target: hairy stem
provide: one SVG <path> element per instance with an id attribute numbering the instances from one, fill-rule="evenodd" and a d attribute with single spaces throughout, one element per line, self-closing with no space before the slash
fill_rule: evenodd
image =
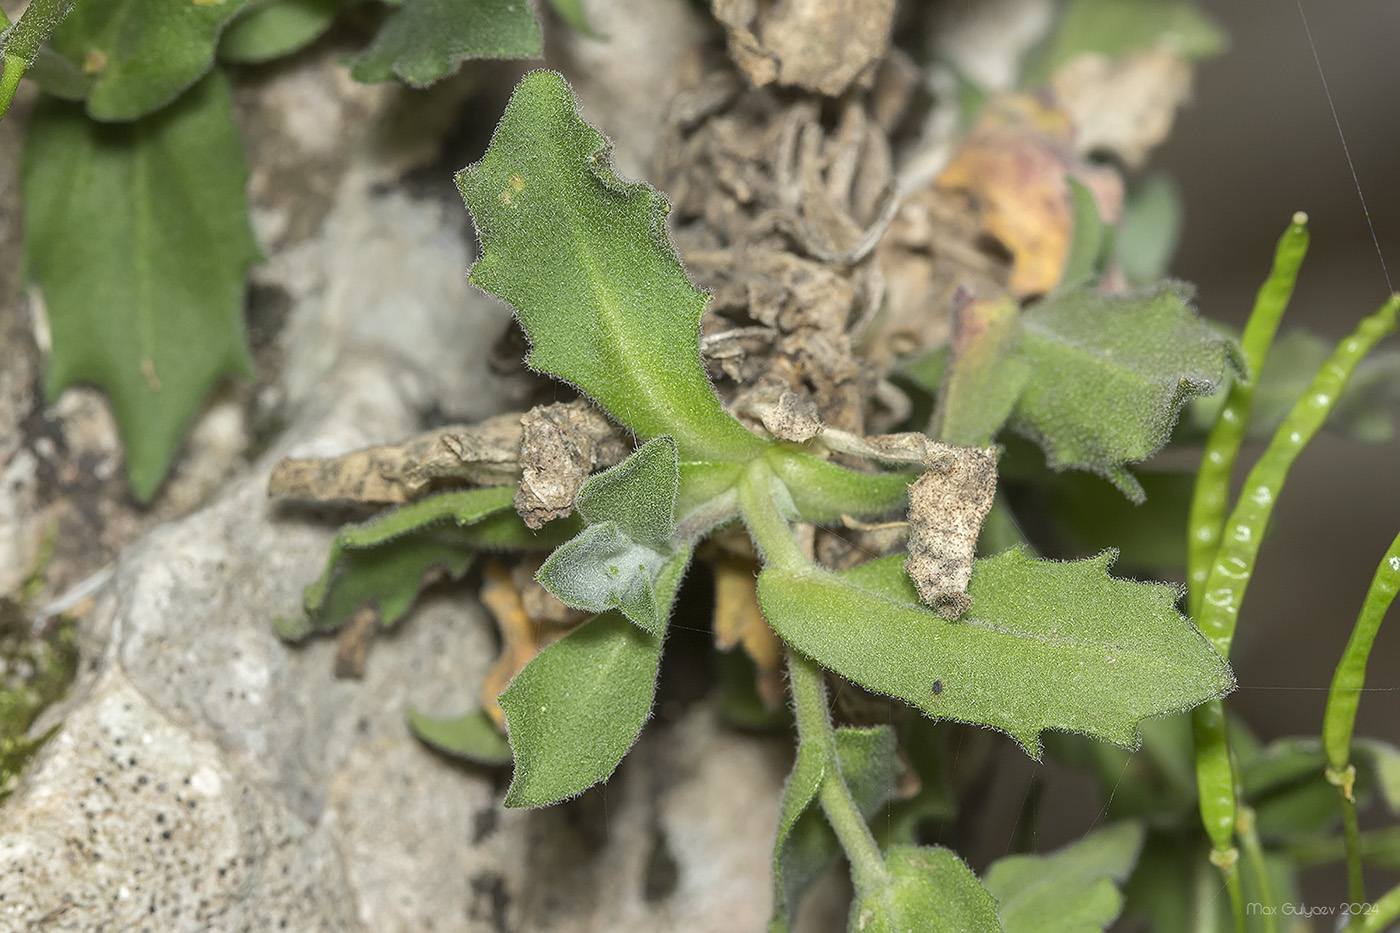
<path id="1" fill-rule="evenodd" d="M 738 487 L 738 496 L 741 513 L 751 536 L 767 564 L 785 570 L 801 572 L 812 569 L 812 564 L 793 538 L 788 521 L 783 515 L 775 499 L 777 480 L 768 464 L 762 458 L 751 461 Z"/>
<path id="2" fill-rule="evenodd" d="M 834 727 L 831 722 L 822 670 L 814 661 L 790 649 L 788 655 L 791 686 L 800 741 L 815 743 L 821 750 L 825 764 L 818 794 L 818 799 L 851 864 L 852 878 L 857 891 L 870 890 L 888 880 L 888 872 L 878 845 L 860 812 L 840 771 L 836 751 Z"/>
<path id="3" fill-rule="evenodd" d="M 67 15 L 75 0 L 32 0 L 18 22 L 11 26 L 7 17 L 0 13 L 0 27 L 7 27 L 0 48 L 0 57 L 3 61 L 3 68 L 0 72 L 0 118 L 6 113 L 12 101 L 22 75 L 33 63 L 42 44 Z"/>

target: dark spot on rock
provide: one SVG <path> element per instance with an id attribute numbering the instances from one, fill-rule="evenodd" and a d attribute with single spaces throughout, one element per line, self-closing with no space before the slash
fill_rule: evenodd
<path id="1" fill-rule="evenodd" d="M 669 849 L 665 833 L 660 826 L 654 826 L 652 836 L 652 844 L 644 871 L 643 882 L 643 897 L 649 903 L 656 903 L 665 900 L 677 889 L 679 881 L 679 866 Z"/>
<path id="2" fill-rule="evenodd" d="M 470 879 L 473 900 L 470 909 L 470 915 L 475 919 L 485 919 L 489 921 L 491 928 L 499 933 L 510 933 L 507 923 L 507 912 L 509 905 L 509 896 L 504 877 L 497 873 L 487 871 L 478 874 Z"/>
<path id="3" fill-rule="evenodd" d="M 475 814 L 473 818 L 472 843 L 479 844 L 487 838 L 499 827 L 499 813 L 495 807 L 488 807 Z"/>

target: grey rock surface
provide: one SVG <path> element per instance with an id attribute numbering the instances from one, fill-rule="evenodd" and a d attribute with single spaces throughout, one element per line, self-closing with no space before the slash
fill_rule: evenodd
<path id="1" fill-rule="evenodd" d="M 466 584 L 438 588 L 395 632 L 374 642 L 362 681 L 336 680 L 329 641 L 289 648 L 272 634 L 275 617 L 300 612 L 301 588 L 318 575 L 336 527 L 333 518 L 268 502 L 263 489 L 279 457 L 329 455 L 410 435 L 430 407 L 484 417 L 507 403 L 485 360 L 509 313 L 465 284 L 470 228 L 440 200 L 392 184 L 405 170 L 435 156 L 431 133 L 384 139 L 401 91 L 353 85 L 331 51 L 270 72 L 242 107 L 253 162 L 257 225 L 269 257 L 255 281 L 289 305 L 274 353 L 281 370 L 255 391 L 280 405 L 288 427 L 256 461 L 229 465 L 226 445 L 193 445 L 218 485 L 201 507 L 145 531 L 121 551 L 109 581 L 80 623 L 83 667 L 68 699 L 44 714 L 34 731 L 59 726 L 0 812 L 0 928 L 68 930 L 689 931 L 761 929 L 769 913 L 769 852 L 790 744 L 726 733 L 703 704 L 654 722 L 611 783 L 546 812 L 502 810 L 506 774 L 455 765 L 416 742 L 403 720 L 408 705 L 443 715 L 466 709 L 496 649 L 491 626 Z M 247 438 L 243 405 L 205 415 L 235 422 L 221 436 Z M 449 110 L 470 88 L 465 86 L 439 99 Z"/>

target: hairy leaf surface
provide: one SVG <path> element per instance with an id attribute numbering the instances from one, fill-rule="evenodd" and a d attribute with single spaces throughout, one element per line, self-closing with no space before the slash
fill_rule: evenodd
<path id="1" fill-rule="evenodd" d="M 757 586 L 766 618 L 786 641 L 828 668 L 872 690 L 901 698 L 933 717 L 985 724 L 1007 732 L 1038 758 L 1042 729 L 1082 732 L 1129 748 L 1137 743 L 1137 724 L 1144 718 L 1183 710 L 1230 691 L 1235 683 L 1228 667 L 1195 627 L 1175 610 L 1173 588 L 1108 577 L 1112 551 L 1086 561 L 1062 563 L 1034 560 L 1018 549 L 976 561 L 968 591 L 972 607 L 957 620 L 947 621 L 922 606 L 897 554 L 839 574 L 764 570 Z"/>
<path id="2" fill-rule="evenodd" d="M 209 72 L 220 33 L 249 0 L 222 0 L 218 2 L 172 2 L 168 0 L 80 0 L 52 36 L 52 48 L 94 77 L 87 103 L 87 113 L 94 119 L 104 121 L 131 121 L 164 107 Z"/>
<path id="3" fill-rule="evenodd" d="M 785 931 L 800 905 L 803 893 L 842 852 L 839 841 L 818 807 L 811 807 L 827 769 L 818 744 L 810 741 L 799 743 L 797 758 L 781 803 L 778 833 L 774 849 L 774 915 L 770 925 L 771 933 Z M 834 731 L 838 771 L 829 778 L 844 780 L 862 816 L 869 821 L 893 796 L 899 761 L 894 734 L 888 726 L 868 728 L 841 728 Z"/>
<path id="4" fill-rule="evenodd" d="M 532 344 L 529 365 L 578 386 L 617 419 L 645 439 L 671 433 L 684 460 L 747 460 L 768 445 L 725 412 L 707 379 L 698 351 L 699 322 L 707 297 L 691 285 L 664 230 L 665 199 L 649 186 L 620 179 L 607 164 L 607 140 L 579 117 L 570 88 L 559 74 L 540 71 L 526 76 L 516 89 L 483 159 L 457 174 L 457 183 L 472 213 L 482 244 L 482 255 L 470 272 L 471 281 L 513 305 Z"/>
<path id="5" fill-rule="evenodd" d="M 894 846 L 886 853 L 889 881 L 875 890 L 859 891 L 852 909 L 849 929 L 869 933 L 966 933 L 971 930 L 988 933 L 1002 930 L 992 896 L 978 881 L 966 864 L 951 850 L 940 847 Z"/>
<path id="6" fill-rule="evenodd" d="M 1094 833 L 1070 845 L 1046 855 L 1014 855 L 997 860 L 988 870 L 983 884 L 998 901 L 997 912 L 1007 933 L 1097 933 L 1109 927 L 1123 910 L 1124 898 L 1119 888 L 1132 873 L 1145 835 L 1141 824 L 1125 821 Z"/>
<path id="7" fill-rule="evenodd" d="M 930 433 L 944 443 L 965 446 L 984 446 L 989 444 L 1006 421 L 1031 377 L 1033 365 L 1020 354 L 1021 335 L 1020 311 L 1015 301 L 1009 296 L 999 300 L 974 300 L 957 309 L 951 350 L 939 386 L 935 420 Z"/>
<path id="8" fill-rule="evenodd" d="M 511 807 L 542 807 L 574 796 L 609 777 L 638 737 L 651 709 L 665 624 L 689 556 L 688 548 L 675 555 L 657 580 L 656 593 L 663 617 L 661 632 L 644 631 L 616 610 L 602 613 L 544 649 L 515 678 L 500 697 L 516 771 L 504 803 Z"/>
<path id="9" fill-rule="evenodd" d="M 391 14 L 370 46 L 352 61 L 351 74 L 355 79 L 366 83 L 392 80 L 395 76 L 416 87 L 426 86 L 453 73 L 464 59 L 538 58 L 543 55 L 541 31 L 527 0 L 404 0 L 402 6 Z"/>
<path id="10" fill-rule="evenodd" d="M 316 631 L 334 631 L 363 606 L 375 606 L 382 627 L 392 627 L 413 604 L 429 571 L 442 570 L 454 579 L 464 572 L 481 548 L 537 546 L 550 540 L 549 535 L 529 533 L 513 509 L 514 487 L 501 486 L 442 493 L 381 514 L 366 522 L 345 526 L 334 541 L 322 577 L 305 589 L 305 619 L 279 622 L 279 635 L 296 640 Z"/>
<path id="11" fill-rule="evenodd" d="M 103 126 L 90 121 L 77 106 L 44 98 L 36 108 L 29 128 L 21 174 L 25 211 L 26 263 L 46 299 L 53 344 L 45 386 L 49 399 L 74 383 L 93 383 L 108 394 L 126 453 L 128 475 L 137 498 L 148 500 L 158 487 L 185 430 L 209 392 L 225 375 L 250 372 L 243 320 L 244 275 L 259 253 L 248 224 L 244 189 L 247 173 L 226 79 L 215 73 L 163 112 L 129 125 Z"/>
<path id="12" fill-rule="evenodd" d="M 595 613 L 617 608 L 630 620 L 653 634 L 659 634 L 664 619 L 654 591 L 657 579 L 677 550 L 671 542 L 679 477 L 679 466 L 675 444 L 668 435 L 651 440 L 624 462 L 587 480 L 577 495 L 577 510 L 590 525 L 581 533 L 555 550 L 538 570 L 537 580 L 562 602 Z"/>
<path id="13" fill-rule="evenodd" d="M 1183 405 L 1193 397 L 1214 392 L 1224 380 L 1227 364 L 1239 372 L 1244 368 L 1235 345 L 1206 326 L 1172 285 L 1134 296 L 1108 296 L 1086 291 L 1072 291 L 1045 300 L 1023 314 L 1021 352 L 1032 365 L 1032 376 L 1018 400 L 1009 425 L 1041 446 L 1052 469 L 1083 468 L 1107 477 L 1135 502 L 1143 499 L 1141 487 L 1123 465 L 1150 457 L 1166 443 Z"/>

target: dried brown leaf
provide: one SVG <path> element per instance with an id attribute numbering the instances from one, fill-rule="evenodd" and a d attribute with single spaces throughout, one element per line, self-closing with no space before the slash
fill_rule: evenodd
<path id="1" fill-rule="evenodd" d="M 750 0 L 712 0 L 714 15 L 726 27 L 732 59 L 756 86 L 775 82 L 836 97 L 855 83 L 868 83 L 887 50 L 894 11 L 894 0 L 791 0 L 775 4 L 760 4 Z"/>
<path id="2" fill-rule="evenodd" d="M 935 183 L 942 190 L 967 192 L 979 210 L 982 229 L 1006 247 L 1013 259 L 1008 288 L 1017 298 L 1048 293 L 1059 281 L 1068 256 L 1073 229 L 1073 209 L 1066 176 L 1082 181 L 1094 194 L 1100 215 L 1108 223 L 1116 222 L 1122 203 L 1122 183 L 1113 169 L 1090 166 L 1074 153 L 1072 124 L 1066 115 L 1026 95 L 1008 95 L 994 100 Z"/>
<path id="3" fill-rule="evenodd" d="M 573 511 L 575 498 L 584 481 L 596 470 L 621 462 L 628 452 L 615 426 L 590 402 L 580 399 L 573 402 L 536 406 L 522 418 L 523 434 L 520 449 L 521 480 L 514 505 L 528 527 L 536 530 L 549 521 L 569 515 Z"/>
<path id="4" fill-rule="evenodd" d="M 505 720 L 497 698 L 515 677 L 544 647 L 561 637 L 588 615 L 565 607 L 551 596 L 533 579 L 542 558 L 522 562 L 510 571 L 495 558 L 485 563 L 479 598 L 496 622 L 501 640 L 501 651 L 481 684 L 479 696 L 482 707 L 499 727 L 504 728 Z"/>
<path id="5" fill-rule="evenodd" d="M 755 560 L 725 554 L 714 561 L 715 587 L 715 606 L 713 620 L 716 647 L 724 652 L 740 645 L 754 662 L 757 669 L 757 690 L 767 709 L 777 709 L 783 701 L 784 691 L 782 680 L 783 644 L 769 626 L 760 609 L 755 588 L 759 567 Z"/>
<path id="6" fill-rule="evenodd" d="M 1190 100 L 1193 72 L 1190 63 L 1168 48 L 1156 47 L 1133 52 L 1115 59 L 1095 54 L 1079 55 L 1057 69 L 1051 80 L 1055 97 L 1075 124 L 1075 146 L 1080 153 L 1112 152 L 1129 168 L 1140 168 L 1153 148 L 1168 137 L 1177 109 Z"/>
<path id="7" fill-rule="evenodd" d="M 380 505 L 405 503 L 446 485 L 504 485 L 516 483 L 520 475 L 521 415 L 508 413 L 472 426 L 448 426 L 425 433 L 398 444 L 376 446 L 328 459 L 284 459 L 274 468 L 267 487 L 270 497 L 321 501 L 342 500 Z"/>
<path id="8" fill-rule="evenodd" d="M 905 566 L 923 601 L 945 617 L 955 618 L 967 609 L 970 603 L 966 590 L 971 574 L 976 542 L 983 522 L 992 504 L 996 486 L 996 452 L 994 448 L 962 448 L 937 445 L 942 448 L 940 462 L 926 472 L 910 487 L 909 520 L 910 525 L 909 554 Z"/>

